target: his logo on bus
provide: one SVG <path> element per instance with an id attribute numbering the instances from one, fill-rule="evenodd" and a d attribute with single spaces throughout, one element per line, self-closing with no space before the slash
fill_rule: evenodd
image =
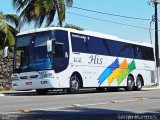
<path id="1" fill-rule="evenodd" d="M 90 58 L 90 61 L 87 63 L 92 64 L 90 63 L 97 64 L 102 64 L 103 60 L 103 58 L 98 57 L 100 56 L 94 55 L 92 55 L 88 58 Z"/>

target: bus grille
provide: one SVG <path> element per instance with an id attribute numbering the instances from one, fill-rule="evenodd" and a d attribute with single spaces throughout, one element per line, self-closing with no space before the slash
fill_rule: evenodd
<path id="1" fill-rule="evenodd" d="M 30 76 L 21 76 L 20 79 L 25 79 L 34 78 L 38 78 L 38 75 L 32 75 Z"/>

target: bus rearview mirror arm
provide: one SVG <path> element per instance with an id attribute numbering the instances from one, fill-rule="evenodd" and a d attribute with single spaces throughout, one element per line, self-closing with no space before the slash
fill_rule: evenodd
<path id="1" fill-rule="evenodd" d="M 52 41 L 50 40 L 48 41 L 47 42 L 47 52 L 51 52 L 52 50 Z"/>
<path id="2" fill-rule="evenodd" d="M 53 43 L 55 43 L 55 39 L 51 39 L 47 41 L 47 52 L 52 52 Z"/>

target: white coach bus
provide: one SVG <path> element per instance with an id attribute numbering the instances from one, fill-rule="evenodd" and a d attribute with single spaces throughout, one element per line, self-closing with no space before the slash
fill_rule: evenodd
<path id="1" fill-rule="evenodd" d="M 107 35 L 90 31 L 80 31 L 72 29 L 55 27 L 51 27 L 47 28 L 42 28 L 20 33 L 17 35 L 16 40 L 14 58 L 13 73 L 11 77 L 13 89 L 18 90 L 30 90 L 35 89 L 38 94 L 47 94 L 48 90 L 53 89 L 64 89 L 71 93 L 78 93 L 79 89 L 86 88 L 95 88 L 99 91 L 102 91 L 107 88 L 108 89 L 127 88 L 125 89 L 129 91 L 136 90 L 141 90 L 142 86 L 147 85 L 151 85 L 156 82 L 154 76 L 155 72 L 155 68 L 154 53 L 152 45 L 147 43 L 143 43 L 133 42 L 125 40 L 109 35 Z"/>

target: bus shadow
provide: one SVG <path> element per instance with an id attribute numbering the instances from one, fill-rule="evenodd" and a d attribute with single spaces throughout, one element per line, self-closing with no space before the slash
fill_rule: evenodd
<path id="1" fill-rule="evenodd" d="M 4 93 L 5 96 L 43 96 L 58 95 L 74 95 L 66 92 L 67 91 L 59 90 L 53 90 L 49 91 L 46 95 L 39 95 L 35 92 L 37 91 L 27 91 L 21 92 L 23 91 L 19 92 L 7 93 Z M 81 89 L 78 94 L 93 94 L 97 93 L 95 94 L 107 93 L 111 93 L 115 92 L 113 93 L 120 92 L 133 92 L 131 91 L 126 91 L 125 89 L 121 88 L 116 91 L 107 90 L 100 92 L 93 88 L 94 89 L 90 88 L 88 89 Z M 143 91 L 151 91 L 149 90 L 140 90 Z"/>
<path id="2" fill-rule="evenodd" d="M 46 96 L 44 95 L 39 95 L 35 92 L 37 91 L 23 91 L 25 92 L 22 91 L 18 92 L 17 90 L 16 92 L 8 93 L 4 93 L 5 96 Z M 106 91 L 99 92 L 95 89 L 83 89 L 81 90 L 80 90 L 78 94 L 89 94 L 100 93 L 104 93 L 119 92 L 124 92 L 124 90 L 114 91 L 110 91 L 104 90 Z M 47 93 L 49 94 L 45 94 L 48 96 L 49 95 L 72 95 L 72 94 L 65 92 L 67 91 L 57 90 L 53 90 L 52 92 L 52 90 Z"/>
<path id="3" fill-rule="evenodd" d="M 159 119 L 160 117 L 160 110 L 150 113 L 135 113 L 127 111 L 117 110 L 105 109 L 93 108 L 78 107 L 74 108 L 70 108 L 54 110 L 38 110 L 30 111 L 29 113 L 19 114 L 18 117 L 20 119 L 25 119 L 36 120 L 40 119 L 47 120 L 51 119 L 52 120 L 116 120 L 120 119 L 125 120 L 125 119 L 127 120 L 132 118 L 132 120 L 136 120 L 137 119 L 141 120 L 144 119 L 145 116 L 147 116 L 151 119 Z"/>

